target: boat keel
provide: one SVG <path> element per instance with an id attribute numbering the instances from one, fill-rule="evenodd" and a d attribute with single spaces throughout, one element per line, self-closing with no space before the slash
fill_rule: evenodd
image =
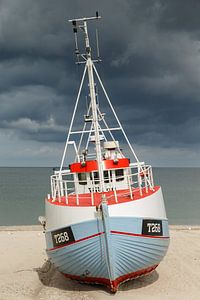
<path id="1" fill-rule="evenodd" d="M 117 278 L 113 280 L 111 280 L 107 278 L 89 277 L 87 276 L 80 276 L 68 274 L 62 274 L 67 278 L 68 278 L 72 280 L 75 280 L 82 283 L 91 284 L 97 284 L 106 286 L 110 291 L 110 292 L 115 293 L 117 292 L 120 285 L 125 282 L 131 280 L 135 279 L 142 276 L 147 275 L 154 271 L 158 265 L 154 265 L 145 269 L 142 269 L 138 271 L 126 274 Z"/>

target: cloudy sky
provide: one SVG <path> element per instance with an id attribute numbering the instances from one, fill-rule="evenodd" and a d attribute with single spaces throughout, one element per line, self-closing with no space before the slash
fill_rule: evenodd
<path id="1" fill-rule="evenodd" d="M 98 10 L 103 19 L 97 24 L 100 34 L 100 45 L 102 64 L 98 66 L 107 90 L 120 119 L 140 159 L 148 162 L 155 166 L 200 166 L 200 20 L 199 16 L 200 0 L 183 1 L 179 0 L 104 0 L 98 1 L 90 0 L 0 0 L 0 166 L 54 166 L 60 163 L 70 116 L 77 92 L 82 67 L 77 67 L 74 63 L 74 39 L 72 29 L 67 20 L 75 17 L 92 16 Z"/>

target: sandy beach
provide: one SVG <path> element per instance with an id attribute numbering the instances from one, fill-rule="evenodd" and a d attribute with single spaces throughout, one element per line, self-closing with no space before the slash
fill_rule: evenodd
<path id="1" fill-rule="evenodd" d="M 0 300 L 25 299 L 66 299 L 81 299 L 85 300 L 90 299 L 152 299 L 200 299 L 200 227 L 178 226 L 171 226 L 170 230 L 171 238 L 171 242 L 169 250 L 165 258 L 156 270 L 151 274 L 147 276 L 127 282 L 120 286 L 119 291 L 114 295 L 109 293 L 105 287 L 81 284 L 71 280 L 67 280 L 60 274 L 53 267 L 47 260 L 45 249 L 45 242 L 41 227 L 35 226 L 22 226 L 18 227 L 0 227 L 0 237 L 1 241 L 0 254 L 1 258 L 0 277 Z"/>

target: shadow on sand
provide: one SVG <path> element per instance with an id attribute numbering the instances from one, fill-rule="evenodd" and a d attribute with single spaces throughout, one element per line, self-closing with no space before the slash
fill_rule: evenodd
<path id="1" fill-rule="evenodd" d="M 43 265 L 42 267 L 35 269 L 38 274 L 39 279 L 43 285 L 56 288 L 67 291 L 95 291 L 100 290 L 108 292 L 110 291 L 104 286 L 95 284 L 93 285 L 90 284 L 77 282 L 76 280 L 71 280 L 64 277 L 54 266 L 48 259 Z M 142 288 L 152 284 L 156 281 L 158 280 L 159 276 L 156 270 L 153 271 L 153 272 L 148 275 L 143 276 L 123 283 L 119 287 L 118 291 L 127 291 L 129 290 Z"/>

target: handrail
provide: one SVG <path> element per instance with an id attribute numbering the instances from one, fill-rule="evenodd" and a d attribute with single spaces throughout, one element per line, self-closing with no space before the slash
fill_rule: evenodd
<path id="1" fill-rule="evenodd" d="M 129 190 L 129 194 L 131 199 L 133 199 L 133 194 L 134 190 L 139 189 L 140 195 L 142 196 L 144 188 L 146 193 L 150 190 L 154 190 L 154 184 L 153 180 L 152 167 L 149 165 L 145 165 L 143 162 L 139 164 L 130 164 L 130 167 L 126 168 L 127 172 L 111 181 L 110 175 L 103 180 L 109 180 L 108 184 L 113 185 L 113 189 L 112 189 L 116 203 L 118 202 L 117 197 L 117 191 L 116 187 L 119 181 L 121 183 L 121 179 L 125 178 L 127 185 L 127 190 Z M 69 200 L 69 195 L 76 195 L 76 202 L 78 206 L 80 197 L 77 189 L 78 183 L 82 182 L 74 177 L 74 173 L 71 173 L 70 170 L 62 170 L 62 176 L 69 177 L 63 180 L 60 176 L 59 172 L 55 172 L 51 177 L 51 192 L 53 200 L 51 201 L 57 201 L 61 202 L 61 198 L 65 197 L 67 205 Z M 98 187 L 101 179 L 95 178 L 93 174 L 91 182 L 92 182 L 92 186 L 99 188 Z M 91 190 L 90 195 L 92 206 L 94 203 L 94 193 L 98 191 Z M 84 193 L 81 193 L 81 199 L 88 198 L 89 191 L 84 197 Z M 142 170 L 140 169 L 142 164 Z M 114 170 L 112 169 L 108 170 L 105 171 Z M 85 180 L 81 180 L 83 181 L 85 184 Z"/>

